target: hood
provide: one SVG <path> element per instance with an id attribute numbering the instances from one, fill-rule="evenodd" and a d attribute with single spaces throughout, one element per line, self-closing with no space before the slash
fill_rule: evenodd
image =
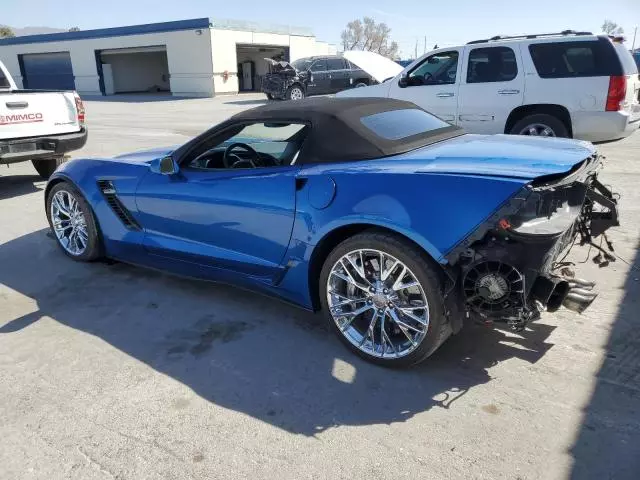
<path id="1" fill-rule="evenodd" d="M 296 71 L 296 69 L 289 63 L 285 61 L 277 61 L 270 58 L 265 57 L 264 59 L 268 64 L 272 66 L 272 73 L 278 73 L 282 71 Z"/>
<path id="2" fill-rule="evenodd" d="M 163 148 L 158 148 L 134 152 L 120 155 L 113 157 L 114 159 L 122 162 L 133 163 L 148 163 L 155 159 L 163 157 L 172 153 L 178 147 L 165 147 Z"/>
<path id="3" fill-rule="evenodd" d="M 401 156 L 408 160 L 420 160 L 427 163 L 414 171 L 418 173 L 449 173 L 518 178 L 529 180 L 542 176 L 567 173 L 576 165 L 595 153 L 595 148 L 588 142 L 556 138 L 543 138 L 509 135 L 498 135 L 488 136 L 467 134 L 451 140 L 413 151 Z"/>
<path id="4" fill-rule="evenodd" d="M 394 77 L 403 71 L 403 67 L 390 59 L 374 52 L 353 50 L 342 53 L 345 58 L 363 70 L 373 78 L 381 83 L 385 80 Z"/>

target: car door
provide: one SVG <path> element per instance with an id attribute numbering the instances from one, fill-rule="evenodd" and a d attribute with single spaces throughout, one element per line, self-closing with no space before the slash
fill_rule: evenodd
<path id="1" fill-rule="evenodd" d="M 329 78 L 330 90 L 328 93 L 336 93 L 349 87 L 350 74 L 350 70 L 347 69 L 344 59 L 337 57 L 329 57 L 327 60 L 327 65 Z"/>
<path id="2" fill-rule="evenodd" d="M 323 58 L 321 59 L 316 59 L 309 67 L 310 74 L 309 81 L 307 85 L 307 96 L 325 94 L 330 93 L 330 81 L 329 74 L 327 70 L 327 60 Z"/>
<path id="3" fill-rule="evenodd" d="M 504 133 L 506 122 L 510 114 L 514 109 L 523 104 L 525 77 L 519 49 L 506 46 L 477 46 L 479 47 L 467 47 L 463 61 L 464 67 L 459 91 L 458 108 L 458 124 L 470 133 L 487 134 Z"/>
<path id="4" fill-rule="evenodd" d="M 296 181 L 295 176 L 299 168 L 294 165 L 262 166 L 255 168 L 197 168 L 193 162 L 181 165 L 178 172 L 168 175 L 150 171 L 141 181 L 136 192 L 136 200 L 141 224 L 145 232 L 143 246 L 151 254 L 260 277 L 271 277 L 276 274 L 287 250 L 294 222 Z M 259 140 L 260 149 L 277 150 L 277 143 Z M 243 136 L 231 141 L 250 142 Z"/>
<path id="5" fill-rule="evenodd" d="M 427 56 L 398 80 L 393 80 L 389 90 L 389 97 L 410 101 L 451 124 L 456 124 L 457 117 L 459 81 L 463 48 L 441 50 Z"/>

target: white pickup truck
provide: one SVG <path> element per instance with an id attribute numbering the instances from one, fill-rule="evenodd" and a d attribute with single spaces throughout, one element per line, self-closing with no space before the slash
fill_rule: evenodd
<path id="1" fill-rule="evenodd" d="M 85 126 L 85 111 L 82 101 L 77 93 L 73 91 L 39 90 L 19 90 L 4 65 L 0 61 L 0 165 L 30 160 L 41 177 L 48 178 L 65 159 L 65 153 L 84 147 L 87 139 L 87 130 Z"/>

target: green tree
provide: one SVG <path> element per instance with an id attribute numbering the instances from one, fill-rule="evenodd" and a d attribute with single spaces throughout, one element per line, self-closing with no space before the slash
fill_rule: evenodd
<path id="1" fill-rule="evenodd" d="M 76 32 L 80 31 L 80 28 L 76 26 L 69 28 L 68 32 Z"/>
<path id="2" fill-rule="evenodd" d="M 616 23 L 610 20 L 606 19 L 603 23 L 601 29 L 602 27 L 602 32 L 608 35 L 620 35 L 624 33 L 624 31 L 622 27 L 621 27 Z"/>
<path id="3" fill-rule="evenodd" d="M 390 39 L 391 30 L 384 22 L 376 23 L 375 20 L 369 17 L 365 17 L 361 20 L 359 19 L 349 22 L 341 34 L 343 50 L 363 50 L 375 52 L 386 57 L 393 59 L 397 59 L 399 49 L 398 44 Z"/>
<path id="4" fill-rule="evenodd" d="M 6 26 L 1 26 L 0 29 L 0 38 L 4 38 L 15 37 L 15 34 L 11 28 Z"/>

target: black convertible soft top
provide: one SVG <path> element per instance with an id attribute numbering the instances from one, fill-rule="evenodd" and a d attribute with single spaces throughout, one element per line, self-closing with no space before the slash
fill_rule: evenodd
<path id="1" fill-rule="evenodd" d="M 229 136 L 229 131 L 248 123 L 258 122 L 265 123 L 305 123 L 310 126 L 297 159 L 298 164 L 326 163 L 374 159 L 403 153 L 463 134 L 463 130 L 455 126 L 447 125 L 440 128 L 409 128 L 410 132 L 419 132 L 408 136 L 386 138 L 377 134 L 363 123 L 363 118 L 382 113 L 398 110 L 417 110 L 424 112 L 421 108 L 410 102 L 385 98 L 335 98 L 318 97 L 296 101 L 274 102 L 238 113 L 220 124 L 213 127 L 184 145 L 173 153 L 180 163 L 192 157 L 194 150 L 198 155 Z M 384 120 L 376 126 L 386 130 L 400 126 Z M 433 117 L 434 124 L 440 122 Z"/>
<path id="2" fill-rule="evenodd" d="M 309 123 L 311 127 L 298 157 L 298 163 L 321 163 L 372 159 L 404 153 L 420 147 L 461 135 L 463 130 L 454 126 L 448 126 L 398 139 L 388 139 L 377 135 L 360 121 L 364 117 L 393 110 L 416 109 L 422 110 L 418 106 L 410 102 L 386 98 L 363 97 L 349 98 L 335 98 L 318 97 L 297 101 L 274 102 L 235 114 L 228 122 L 275 122 L 284 121 Z"/>

